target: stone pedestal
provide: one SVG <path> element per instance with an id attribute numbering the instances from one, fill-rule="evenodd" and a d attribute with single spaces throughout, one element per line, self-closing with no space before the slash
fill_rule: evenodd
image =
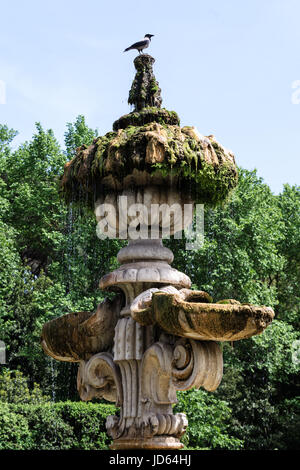
<path id="1" fill-rule="evenodd" d="M 191 282 L 189 277 L 169 266 L 173 259 L 173 253 L 162 245 L 162 240 L 133 240 L 118 253 L 120 267 L 100 280 L 100 289 L 117 292 L 112 300 L 106 299 L 98 306 L 96 311 L 72 313 L 53 320 L 44 325 L 42 336 L 42 344 L 46 353 L 58 360 L 79 362 L 78 379 L 78 389 L 81 399 L 103 398 L 116 403 L 120 408 L 120 416 L 109 416 L 106 424 L 108 433 L 113 439 L 112 449 L 181 449 L 180 439 L 187 427 L 187 419 L 184 413 L 173 414 L 172 406 L 176 403 L 176 391 L 202 387 L 209 391 L 216 390 L 222 378 L 223 362 L 219 341 L 238 340 L 261 333 L 273 319 L 274 313 L 269 307 L 244 304 L 232 299 L 212 303 L 212 298 L 204 291 L 193 291 L 189 289 Z"/>
<path id="2" fill-rule="evenodd" d="M 112 449 L 181 449 L 180 438 L 185 431 L 188 423 L 185 415 L 181 413 L 173 415 L 172 406 L 176 401 L 176 390 L 185 390 L 190 388 L 203 386 L 208 390 L 214 390 L 220 382 L 222 375 L 222 353 L 216 342 L 198 342 L 167 334 L 157 325 L 142 326 L 131 317 L 131 305 L 135 298 L 148 289 L 161 290 L 168 292 L 178 289 L 190 287 L 190 278 L 170 266 L 173 256 L 171 251 L 163 246 L 161 240 L 140 240 L 131 242 L 119 252 L 118 257 L 121 265 L 118 269 L 102 278 L 100 282 L 100 289 L 122 291 L 124 295 L 124 300 L 115 329 L 113 349 L 111 353 L 96 354 L 87 363 L 82 362 L 79 372 L 79 389 L 81 397 L 89 400 L 92 395 L 105 397 L 116 402 L 120 407 L 120 417 L 110 416 L 107 420 L 107 431 L 113 439 Z"/>

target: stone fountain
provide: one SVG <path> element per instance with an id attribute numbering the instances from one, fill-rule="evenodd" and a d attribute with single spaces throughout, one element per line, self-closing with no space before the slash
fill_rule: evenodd
<path id="1" fill-rule="evenodd" d="M 161 215 L 150 221 L 148 213 L 140 219 L 140 237 L 131 238 L 127 246 L 118 252 L 119 268 L 100 279 L 100 289 L 116 293 L 112 299 L 106 298 L 94 312 L 70 313 L 45 324 L 42 333 L 42 346 L 47 354 L 58 360 L 78 362 L 78 391 L 82 400 L 89 400 L 95 397 L 115 402 L 120 408 L 120 416 L 109 416 L 106 424 L 108 434 L 113 438 L 112 449 L 178 449 L 182 447 L 180 440 L 188 424 L 184 413 L 173 414 L 172 406 L 176 401 L 176 391 L 202 387 L 209 391 L 215 390 L 221 382 L 223 370 L 222 351 L 218 342 L 240 340 L 261 333 L 272 321 L 275 312 L 269 307 L 244 304 L 232 299 L 222 300 L 214 303 L 207 292 L 190 290 L 191 282 L 188 276 L 171 267 L 173 256 L 172 251 L 163 246 L 164 222 Z M 134 111 L 118 119 L 113 125 L 113 131 L 95 139 L 91 146 L 79 146 L 75 157 L 67 163 L 61 181 L 61 191 L 66 201 L 84 202 L 95 210 L 98 223 L 105 221 L 107 232 L 124 239 L 133 217 L 129 210 L 117 210 L 126 196 L 127 207 L 138 204 L 150 210 L 153 205 L 173 206 L 183 209 L 196 203 L 215 205 L 225 200 L 238 182 L 234 155 L 215 140 L 214 136 L 204 137 L 193 127 L 181 127 L 177 113 L 161 108 L 161 92 L 152 70 L 154 60 L 151 56 L 144 54 L 135 58 L 136 75 L 129 94 L 129 103 L 134 106 Z M 191 224 L 192 211 L 188 216 L 181 218 L 179 225 L 174 214 L 169 219 L 170 234 L 174 234 Z M 100 212 L 105 204 L 116 210 Z M 150 225 L 155 227 L 155 236 L 150 237 Z"/>

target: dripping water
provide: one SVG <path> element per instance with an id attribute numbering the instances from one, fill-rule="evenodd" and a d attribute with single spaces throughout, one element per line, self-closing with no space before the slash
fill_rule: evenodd
<path id="1" fill-rule="evenodd" d="M 54 359 L 52 358 L 50 358 L 51 370 L 51 399 L 54 404 L 56 397 L 56 389 L 55 391 L 56 385 L 56 379 L 55 368 Z"/>
<path id="2" fill-rule="evenodd" d="M 213 281 L 212 276 L 214 265 L 214 261 L 213 244 L 215 237 L 214 225 L 215 223 L 215 215 L 213 209 L 209 208 L 207 212 L 208 217 L 207 230 L 206 228 L 207 234 L 208 243 L 207 246 L 207 258 L 206 281 L 208 287 L 209 285 L 209 290 L 212 291 L 213 289 Z M 214 293 L 210 292 L 208 292 L 212 295 Z"/>
<path id="3" fill-rule="evenodd" d="M 72 200 L 69 206 L 67 217 L 67 251 L 66 255 L 67 269 L 67 292 L 69 293 L 71 292 L 72 284 L 72 277 L 71 262 L 73 250 L 73 236 L 72 238 L 73 232 L 73 197 Z"/>

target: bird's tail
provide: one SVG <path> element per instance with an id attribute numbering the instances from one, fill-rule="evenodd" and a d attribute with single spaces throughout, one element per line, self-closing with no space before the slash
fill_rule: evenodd
<path id="1" fill-rule="evenodd" d="M 131 48 L 132 47 L 127 47 L 129 48 L 126 48 L 123 52 L 129 51 Z"/>

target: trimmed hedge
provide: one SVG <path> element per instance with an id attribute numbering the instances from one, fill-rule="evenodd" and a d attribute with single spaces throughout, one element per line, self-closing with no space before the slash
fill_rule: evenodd
<path id="1" fill-rule="evenodd" d="M 105 422 L 107 416 L 116 414 L 117 410 L 114 405 L 77 402 L 57 402 L 59 403 L 29 404 L 16 404 L 0 403 L 0 450 L 8 449 L 13 450 L 67 450 L 71 449 L 94 450 L 108 449 L 110 439 L 106 433 Z"/>
<path id="2" fill-rule="evenodd" d="M 105 422 L 108 415 L 114 415 L 118 413 L 118 409 L 112 404 L 85 402 L 73 402 L 69 401 L 54 403 L 50 402 L 40 403 L 9 403 L 0 401 L 0 450 L 107 450 L 111 441 L 106 432 Z M 193 390 L 178 393 L 178 401 L 173 412 L 186 412 L 189 422 L 189 427 L 182 441 L 189 449 L 239 449 L 243 447 L 243 442 L 233 436 L 230 431 L 230 410 L 225 402 L 202 390 Z"/>

